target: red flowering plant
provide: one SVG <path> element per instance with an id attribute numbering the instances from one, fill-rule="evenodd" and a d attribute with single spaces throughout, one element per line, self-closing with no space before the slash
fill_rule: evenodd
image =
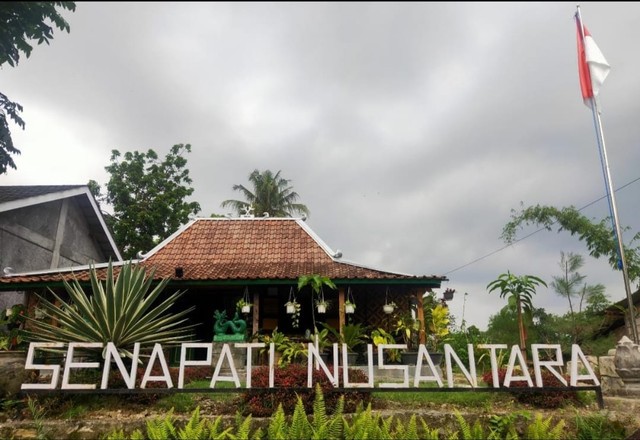
<path id="1" fill-rule="evenodd" d="M 0 350 L 3 351 L 14 350 L 20 348 L 23 342 L 23 328 L 26 317 L 27 308 L 22 304 L 16 304 L 11 307 L 7 308 L 4 312 L 0 313 Z"/>

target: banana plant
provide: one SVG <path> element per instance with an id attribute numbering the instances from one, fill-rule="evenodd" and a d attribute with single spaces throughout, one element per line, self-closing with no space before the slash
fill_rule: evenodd
<path id="1" fill-rule="evenodd" d="M 157 343 L 170 345 L 189 340 L 193 337 L 192 331 L 195 325 L 189 324 L 187 316 L 195 307 L 174 313 L 170 309 L 185 292 L 179 290 L 156 303 L 170 279 L 163 279 L 153 286 L 155 269 L 151 269 L 148 278 L 144 267 L 134 265 L 130 262 L 123 264 L 119 273 L 115 275 L 111 261 L 107 268 L 105 281 L 100 281 L 96 267 L 90 267 L 91 294 L 87 293 L 77 279 L 63 282 L 69 300 L 64 299 L 49 288 L 53 301 L 38 295 L 45 319 L 36 320 L 28 318 L 30 322 L 26 334 L 28 340 L 47 342 L 99 342 L 103 343 L 112 342 L 123 355 L 132 357 L 131 349 L 137 341 L 144 347 Z"/>

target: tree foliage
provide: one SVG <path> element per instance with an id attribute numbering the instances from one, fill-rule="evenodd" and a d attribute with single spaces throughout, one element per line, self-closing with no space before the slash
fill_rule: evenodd
<path id="1" fill-rule="evenodd" d="M 300 214 L 309 215 L 309 210 L 305 205 L 297 202 L 299 195 L 295 192 L 290 184 L 292 180 L 286 179 L 280 176 L 281 170 L 274 174 L 270 169 L 262 172 L 256 169 L 249 176 L 249 181 L 252 187 L 252 190 L 240 184 L 233 185 L 233 190 L 238 191 L 244 196 L 245 200 L 224 200 L 221 205 L 223 208 L 230 207 L 234 209 L 238 215 L 249 212 L 259 216 L 266 214 L 272 217 L 290 217 L 296 214 Z"/>
<path id="2" fill-rule="evenodd" d="M 586 276 L 579 273 L 579 269 L 584 265 L 584 260 L 582 256 L 578 254 L 561 252 L 561 258 L 559 264 L 562 274 L 561 276 L 552 276 L 553 280 L 550 284 L 557 294 L 567 299 L 569 304 L 569 309 L 571 314 L 583 312 L 583 307 L 591 296 L 596 295 L 603 294 L 605 288 L 603 284 L 589 285 L 584 281 Z M 574 299 L 578 301 L 574 305 Z"/>
<path id="3" fill-rule="evenodd" d="M 514 243 L 517 232 L 521 227 L 528 225 L 541 226 L 550 231 L 557 226 L 558 232 L 567 231 L 578 236 L 579 240 L 585 242 L 591 256 L 595 258 L 607 257 L 610 264 L 614 269 L 620 269 L 620 262 L 618 244 L 614 231 L 608 218 L 597 222 L 589 219 L 582 214 L 573 206 L 559 209 L 551 206 L 536 205 L 521 209 L 519 212 L 512 210 L 511 220 L 503 227 L 502 238 L 508 243 Z M 629 279 L 636 282 L 640 281 L 640 247 L 633 244 L 640 238 L 640 233 L 636 233 L 628 244 L 623 245 Z"/>
<path id="4" fill-rule="evenodd" d="M 75 2 L 0 2 L 0 9 L 0 67 L 6 63 L 13 67 L 18 65 L 22 53 L 28 58 L 31 54 L 34 41 L 37 45 L 44 43 L 48 44 L 53 37 L 54 27 L 62 31 L 70 32 L 70 27 L 57 9 L 75 11 Z M 17 169 L 11 155 L 20 154 L 20 150 L 14 145 L 9 126 L 9 119 L 23 129 L 25 128 L 25 123 L 19 114 L 24 110 L 22 106 L 16 102 L 11 101 L 5 94 L 0 93 L 0 174 L 6 173 L 8 168 Z"/>
<path id="5" fill-rule="evenodd" d="M 111 164 L 105 168 L 111 176 L 106 186 L 106 195 L 100 194 L 100 188 L 95 181 L 90 181 L 88 185 L 98 200 L 108 203 L 113 209 L 113 216 L 107 216 L 107 221 L 113 232 L 115 240 L 125 258 L 133 258 L 139 252 L 147 252 L 170 235 L 189 220 L 189 216 L 197 214 L 200 210 L 199 203 L 185 201 L 195 191 L 191 186 L 192 180 L 186 167 L 187 159 L 183 156 L 191 151 L 190 144 L 175 144 L 164 159 L 160 160 L 156 152 L 150 148 L 146 153 L 137 151 L 127 152 L 123 155 L 117 150 L 112 150 Z"/>

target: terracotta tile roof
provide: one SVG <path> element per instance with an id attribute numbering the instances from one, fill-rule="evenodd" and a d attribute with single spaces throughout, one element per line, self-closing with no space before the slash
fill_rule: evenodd
<path id="1" fill-rule="evenodd" d="M 334 253 L 324 244 L 302 220 L 278 218 L 244 218 L 238 219 L 216 218 L 202 218 L 193 221 L 167 239 L 145 255 L 139 264 L 156 269 L 155 276 L 159 278 L 169 277 L 186 281 L 263 280 L 296 280 L 300 275 L 318 273 L 336 280 L 342 279 L 381 280 L 408 280 L 440 283 L 447 278 L 440 276 L 416 276 L 373 269 L 333 257 Z M 39 274 L 37 282 L 60 281 L 60 273 Z M 35 281 L 33 274 L 20 277 L 0 278 L 0 282 Z M 80 280 L 88 279 L 86 271 L 75 271 L 75 276 Z M 182 276 L 176 276 L 176 268 L 182 269 Z"/>

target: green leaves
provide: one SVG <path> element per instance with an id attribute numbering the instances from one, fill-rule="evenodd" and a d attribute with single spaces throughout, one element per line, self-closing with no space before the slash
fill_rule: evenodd
<path id="1" fill-rule="evenodd" d="M 495 290 L 500 290 L 500 298 L 506 298 L 510 301 L 515 301 L 520 303 L 525 310 L 533 310 L 532 297 L 535 293 L 535 287 L 541 285 L 546 287 L 547 285 L 541 278 L 531 275 L 516 276 L 508 272 L 500 275 L 498 278 L 487 285 L 487 289 L 491 292 Z"/>
<path id="2" fill-rule="evenodd" d="M 516 232 L 525 225 L 536 225 L 550 231 L 557 226 L 557 232 L 567 231 L 576 236 L 587 245 L 590 255 L 595 258 L 606 256 L 612 268 L 619 269 L 619 247 L 610 219 L 606 218 L 597 222 L 584 216 L 574 206 L 559 208 L 548 206 L 536 205 L 521 209 L 519 212 L 512 210 L 511 220 L 503 228 L 502 237 L 506 243 L 513 243 L 516 239 Z M 633 245 L 640 237 L 640 233 L 636 233 L 624 248 L 625 260 L 629 277 L 632 282 L 640 282 L 640 247 Z"/>
<path id="3" fill-rule="evenodd" d="M 262 172 L 256 169 L 249 176 L 249 180 L 253 188 L 253 191 L 242 185 L 234 185 L 232 190 L 241 192 L 246 201 L 236 200 L 226 200 L 222 202 L 221 207 L 231 207 L 240 215 L 244 214 L 249 209 L 255 216 L 263 216 L 266 212 L 269 216 L 276 217 L 289 217 L 296 213 L 308 215 L 309 211 L 305 205 L 295 202 L 300 198 L 290 185 L 291 181 L 280 176 L 281 170 L 274 174 L 270 169 Z"/>
<path id="4" fill-rule="evenodd" d="M 59 29 L 69 32 L 70 28 L 68 24 L 56 9 L 75 11 L 75 2 L 0 2 L 0 9 L 0 66 L 6 63 L 13 67 L 18 65 L 21 52 L 28 58 L 33 48 L 30 42 L 36 40 L 38 45 L 44 42 L 48 44 L 53 37 L 53 28 L 48 24 L 47 19 Z M 24 130 L 25 124 L 20 115 L 23 109 L 20 104 L 10 101 L 6 95 L 0 93 L 0 174 L 6 173 L 9 168 L 17 169 L 11 155 L 20 154 L 20 150 L 14 145 L 8 122 L 9 118 Z"/>
<path id="5" fill-rule="evenodd" d="M 329 277 L 316 274 L 310 274 L 308 275 L 303 275 L 298 278 L 298 290 L 300 290 L 304 287 L 308 285 L 310 286 L 313 292 L 317 294 L 321 292 L 323 286 L 326 286 L 334 290 L 338 288 L 336 286 L 333 282 Z"/>
<path id="6" fill-rule="evenodd" d="M 69 32 L 71 28 L 57 9 L 75 11 L 75 2 L 3 2 L 0 6 L 0 21 L 3 25 L 0 34 L 0 66 L 6 62 L 13 67 L 18 65 L 21 52 L 28 58 L 32 50 L 31 41 L 35 41 L 39 44 L 45 43 L 49 44 L 49 40 L 53 39 L 54 28 L 47 23 L 52 22 L 59 30 Z"/>
<path id="7" fill-rule="evenodd" d="M 120 351 L 128 355 L 136 342 L 149 345 L 153 343 L 172 344 L 190 339 L 194 325 L 184 325 L 187 320 L 186 316 L 193 308 L 174 313 L 170 312 L 172 307 L 184 292 L 176 292 L 161 300 L 159 299 L 169 280 L 164 278 L 153 287 L 153 270 L 148 278 L 143 267 L 125 263 L 116 278 L 112 264 L 109 263 L 105 281 L 100 281 L 96 269 L 92 268 L 90 273 L 91 287 L 91 294 L 87 294 L 77 280 L 63 283 L 70 300 L 65 300 L 51 290 L 54 302 L 39 296 L 40 304 L 46 317 L 59 323 L 55 326 L 45 320 L 31 320 L 31 329 L 28 333 L 30 339 L 39 341 L 62 342 L 113 342 Z"/>
<path id="8" fill-rule="evenodd" d="M 114 237 L 125 258 L 134 258 L 138 252 L 147 252 L 169 236 L 190 220 L 189 216 L 200 212 L 200 205 L 196 202 L 186 202 L 187 197 L 191 196 L 194 190 L 191 186 L 192 181 L 186 168 L 187 161 L 184 155 L 191 152 L 191 146 L 187 144 L 175 144 L 161 162 L 157 153 L 151 149 L 146 152 L 133 151 L 122 154 L 117 150 L 112 150 L 111 164 L 105 168 L 111 176 L 106 186 L 106 195 L 99 194 L 100 187 L 94 182 L 90 182 L 93 193 L 99 201 L 112 205 L 114 213 L 112 217 L 106 217 L 107 222 L 113 231 Z"/>

